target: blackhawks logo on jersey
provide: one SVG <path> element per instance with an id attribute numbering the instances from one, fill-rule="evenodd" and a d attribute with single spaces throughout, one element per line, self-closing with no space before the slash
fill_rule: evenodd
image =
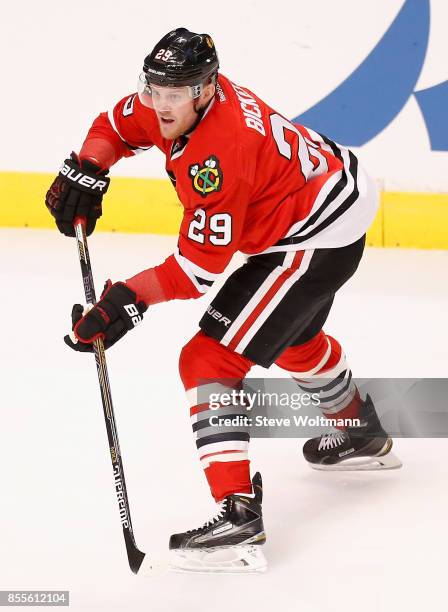
<path id="1" fill-rule="evenodd" d="M 189 173 L 192 178 L 192 182 L 194 190 L 204 197 L 213 192 L 221 190 L 223 179 L 223 174 L 220 167 L 218 158 L 212 155 L 210 155 L 203 163 L 202 165 L 196 164 L 190 166 Z"/>

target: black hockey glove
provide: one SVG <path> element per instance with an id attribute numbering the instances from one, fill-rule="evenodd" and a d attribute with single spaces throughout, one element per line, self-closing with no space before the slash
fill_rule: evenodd
<path id="1" fill-rule="evenodd" d="M 85 314 L 83 306 L 79 304 L 74 305 L 72 311 L 72 333 L 64 337 L 65 343 L 74 350 L 82 352 L 93 352 L 93 342 L 99 338 L 103 338 L 105 349 L 110 347 L 143 320 L 143 313 L 148 309 L 144 302 L 136 302 L 136 294 L 120 281 L 114 284 L 108 279 L 98 303 Z"/>
<path id="2" fill-rule="evenodd" d="M 67 236 L 75 236 L 73 221 L 78 215 L 87 219 L 86 229 L 87 236 L 93 232 L 98 218 L 102 215 L 102 199 L 108 188 L 110 180 L 106 175 L 109 170 L 103 170 L 88 160 L 80 161 L 75 153 L 72 153 L 70 158 L 65 160 L 58 175 L 53 182 L 46 195 L 45 203 L 50 212 L 56 220 L 56 224 L 60 232 Z"/>

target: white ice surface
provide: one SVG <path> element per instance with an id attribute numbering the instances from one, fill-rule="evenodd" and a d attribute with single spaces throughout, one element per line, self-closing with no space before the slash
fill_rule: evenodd
<path id="1" fill-rule="evenodd" d="M 268 540 L 265 550 L 270 567 L 267 574 L 247 576 L 162 575 L 154 579 L 132 575 L 128 569 L 116 503 L 95 366 L 91 356 L 72 353 L 61 340 L 68 329 L 71 304 L 83 298 L 75 243 L 52 231 L 0 230 L 1 280 L 1 394 L 0 458 L 2 469 L 0 563 L 0 589 L 69 589 L 72 611 L 116 610 L 192 612 L 233 610 L 323 612 L 419 611 L 446 607 L 446 553 L 448 546 L 447 440 L 396 440 L 396 451 L 405 465 L 401 471 L 375 473 L 321 473 L 310 470 L 301 456 L 299 440 L 253 440 L 251 465 L 263 473 L 265 497 L 264 510 Z M 170 533 L 198 526 L 216 511 L 197 460 L 177 365 L 179 349 L 197 331 L 197 323 L 208 302 L 203 300 L 164 304 L 149 309 L 144 324 L 108 353 L 109 371 L 137 543 L 145 552 L 164 555 Z M 447 377 L 448 253 L 368 249 L 356 276 L 340 291 L 325 329 L 342 342 L 356 376 Z M 121 280 L 163 260 L 174 248 L 175 238 L 97 233 L 89 241 L 98 293 L 105 278 Z M 279 375 L 256 368 L 252 375 Z"/>

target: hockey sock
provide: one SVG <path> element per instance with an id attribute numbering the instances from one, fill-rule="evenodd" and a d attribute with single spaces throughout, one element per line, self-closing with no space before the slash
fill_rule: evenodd
<path id="1" fill-rule="evenodd" d="M 200 330 L 182 350 L 179 363 L 180 374 L 189 399 L 191 421 L 200 460 L 213 496 L 217 502 L 232 493 L 252 493 L 248 456 L 249 434 L 247 427 L 236 422 L 246 414 L 245 406 L 238 402 L 238 387 L 254 362 L 232 351 Z M 224 419 L 231 419 L 235 423 L 230 425 L 223 423 Z"/>
<path id="2" fill-rule="evenodd" d="M 330 418 L 351 419 L 358 417 L 361 401 L 358 390 L 352 379 L 352 374 L 340 345 L 336 340 L 322 331 L 309 341 L 303 344 L 287 348 L 277 360 L 276 364 L 287 371 L 297 383 L 301 389 L 309 393 L 319 393 L 320 407 L 324 415 Z"/>

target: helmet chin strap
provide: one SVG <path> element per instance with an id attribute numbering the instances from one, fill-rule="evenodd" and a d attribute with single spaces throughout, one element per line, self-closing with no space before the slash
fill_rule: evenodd
<path id="1" fill-rule="evenodd" d="M 202 119 L 207 109 L 211 103 L 213 99 L 213 95 L 211 98 L 205 106 L 200 108 L 197 107 L 197 100 L 194 101 L 194 111 L 196 114 L 196 118 L 191 127 L 186 131 L 185 131 L 183 135 L 187 136 L 191 134 L 200 122 Z"/>

